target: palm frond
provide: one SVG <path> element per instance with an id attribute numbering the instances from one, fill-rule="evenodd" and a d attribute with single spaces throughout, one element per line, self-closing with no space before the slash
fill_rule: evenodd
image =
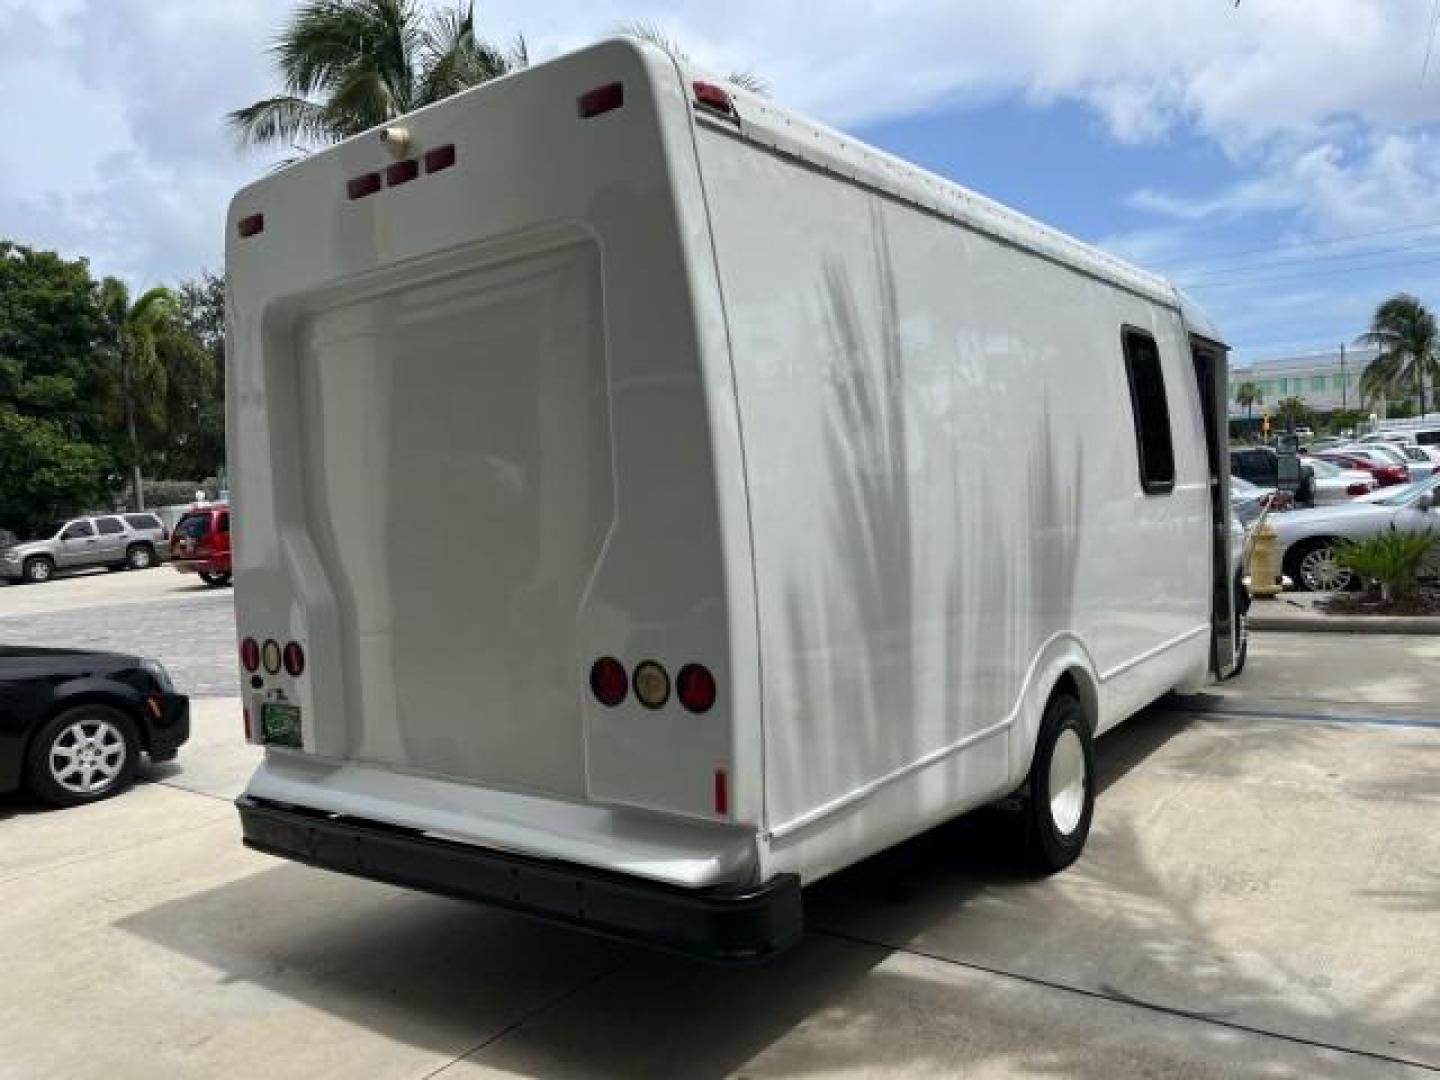
<path id="1" fill-rule="evenodd" d="M 290 95 L 282 95 L 261 100 L 227 115 L 227 123 L 243 146 L 304 143 L 322 143 L 334 141 L 336 136 L 330 126 L 323 107 L 315 102 Z"/>
<path id="2" fill-rule="evenodd" d="M 342 137 L 354 135 L 385 123 L 400 114 L 390 86 L 380 73 L 374 70 L 357 70 L 343 83 L 334 88 L 323 109 L 326 127 Z"/>
<path id="3" fill-rule="evenodd" d="M 623 22 L 618 29 L 621 34 L 633 37 L 658 47 L 675 59 L 684 62 L 689 62 L 689 56 L 680 46 L 677 41 L 667 35 L 658 23 L 645 19 L 636 19 Z"/>
<path id="4" fill-rule="evenodd" d="M 511 57 L 476 35 L 472 5 L 432 13 L 421 34 L 419 81 L 416 92 L 416 106 L 434 102 L 506 74 L 512 70 Z"/>

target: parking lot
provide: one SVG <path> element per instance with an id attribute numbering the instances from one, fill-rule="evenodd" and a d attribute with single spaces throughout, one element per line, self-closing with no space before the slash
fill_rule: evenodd
<path id="1" fill-rule="evenodd" d="M 806 940 L 766 967 L 716 970 L 488 910 L 311 870 L 245 851 L 231 804 L 257 755 L 240 740 L 231 599 L 164 568 L 0 590 L 0 642 L 105 646 L 158 655 L 195 700 L 193 737 L 174 764 L 147 767 L 137 789 L 94 807 L 49 812 L 23 796 L 0 796 L 0 1078 L 315 1077 L 932 1075 L 999 1076 L 1426 1076 L 1440 1071 L 1440 721 L 1440 643 L 1431 638 L 1282 633 L 1257 637 L 1242 679 L 1200 698 L 1156 706 L 1098 743 L 1102 790 L 1088 852 L 1074 869 L 1042 882 L 1018 875 L 1007 846 L 1011 823 L 998 811 L 974 815 L 825 881 L 806 895 Z"/>

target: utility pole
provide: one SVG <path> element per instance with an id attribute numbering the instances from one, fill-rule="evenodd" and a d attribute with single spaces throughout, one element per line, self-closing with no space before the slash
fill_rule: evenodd
<path id="1" fill-rule="evenodd" d="M 1344 341 L 1340 345 L 1340 367 L 1342 390 L 1342 411 L 1347 411 L 1347 398 L 1348 386 L 1346 378 L 1345 362 L 1346 360 L 1346 347 Z"/>

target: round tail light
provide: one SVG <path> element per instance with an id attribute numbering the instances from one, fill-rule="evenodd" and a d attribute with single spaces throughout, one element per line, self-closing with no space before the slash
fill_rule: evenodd
<path id="1" fill-rule="evenodd" d="M 252 673 L 256 672 L 260 664 L 260 648 L 255 639 L 248 637 L 241 642 L 240 654 L 242 665 L 247 672 Z"/>
<path id="2" fill-rule="evenodd" d="M 598 701 L 607 706 L 613 707 L 619 705 L 624 699 L 628 691 L 628 678 L 625 668 L 617 659 L 604 657 L 595 661 L 590 671 L 590 685 L 593 693 Z"/>
<path id="3" fill-rule="evenodd" d="M 669 677 L 663 666 L 655 661 L 648 660 L 641 663 L 636 667 L 633 680 L 636 697 L 648 708 L 659 709 L 667 702 L 670 694 L 670 682 Z"/>
<path id="4" fill-rule="evenodd" d="M 297 642 L 290 642 L 284 648 L 282 657 L 284 668 L 291 677 L 299 677 L 305 669 L 305 655 L 302 647 Z"/>
<path id="5" fill-rule="evenodd" d="M 676 682 L 677 696 L 684 707 L 693 713 L 702 713 L 708 711 L 715 703 L 717 691 L 715 678 L 707 668 L 698 664 L 688 664 L 680 670 Z"/>

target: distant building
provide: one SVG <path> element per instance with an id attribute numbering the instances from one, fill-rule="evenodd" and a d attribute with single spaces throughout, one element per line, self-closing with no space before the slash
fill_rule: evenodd
<path id="1" fill-rule="evenodd" d="M 1359 393 L 1359 380 L 1366 367 L 1378 355 L 1376 347 L 1345 348 L 1343 360 L 1339 350 L 1293 357 L 1234 363 L 1230 368 L 1230 418 L 1244 418 L 1247 410 L 1234 401 L 1237 388 L 1246 381 L 1256 383 L 1262 399 L 1252 410 L 1255 417 L 1268 410 L 1273 416 L 1276 403 L 1281 399 L 1294 396 L 1302 398 L 1308 407 L 1319 412 L 1365 408 Z"/>

